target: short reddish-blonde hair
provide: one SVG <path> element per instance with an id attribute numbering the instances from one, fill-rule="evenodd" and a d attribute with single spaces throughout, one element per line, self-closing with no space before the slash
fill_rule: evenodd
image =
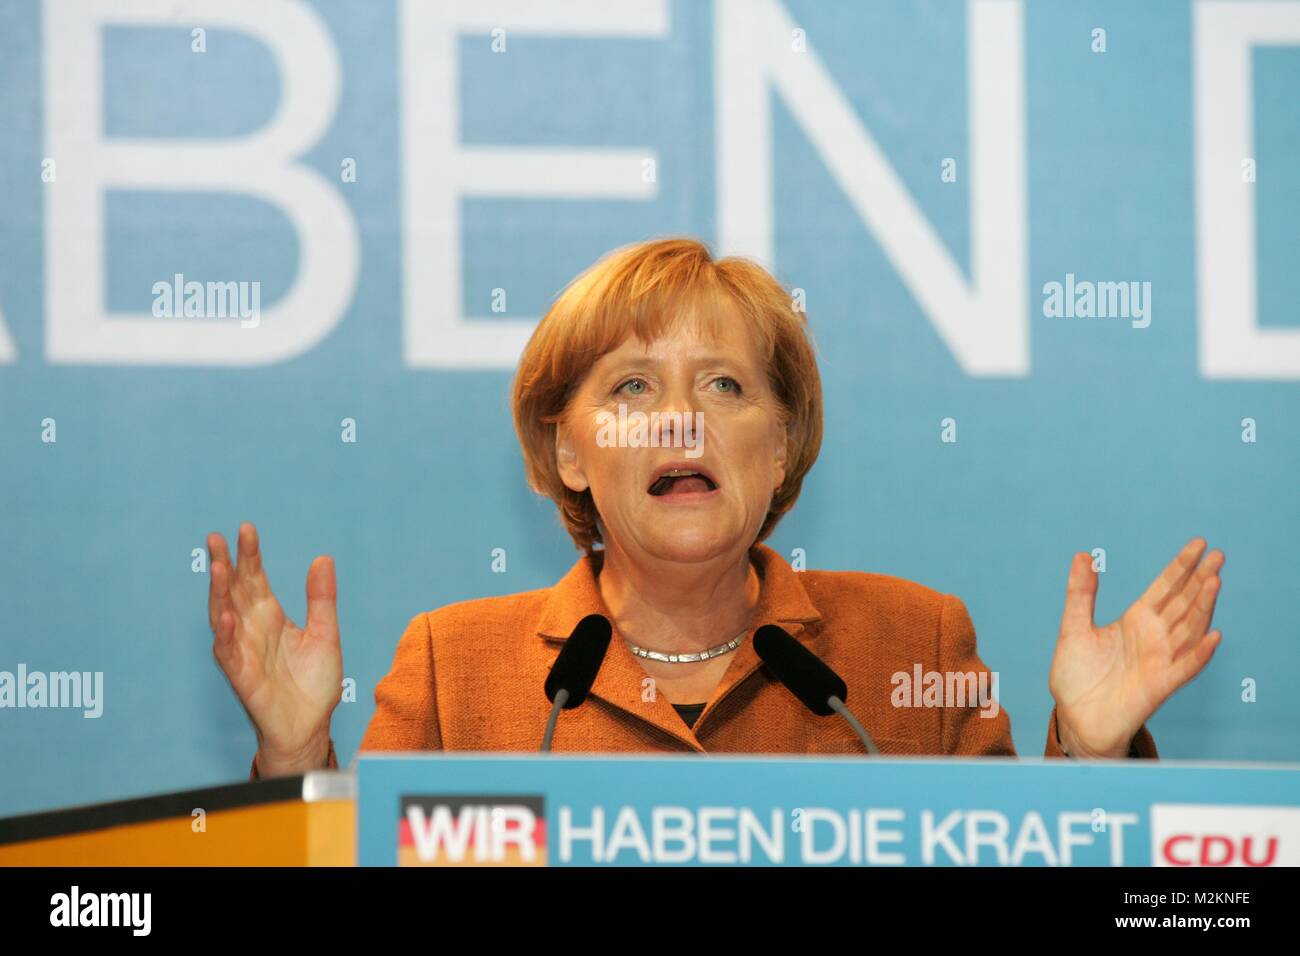
<path id="1" fill-rule="evenodd" d="M 772 275 L 752 261 L 734 256 L 715 260 L 706 245 L 691 238 L 669 238 L 622 247 L 606 255 L 571 282 L 555 300 L 534 331 L 522 355 L 512 387 L 512 409 L 530 487 L 556 502 L 563 521 L 578 548 L 590 554 L 601 539 L 597 510 L 589 489 L 577 494 L 562 483 L 555 454 L 555 425 L 564 419 L 572 396 L 597 360 L 632 336 L 648 344 L 690 315 L 705 325 L 739 316 L 751 330 L 767 368 L 769 383 L 780 405 L 788 442 L 785 479 L 773 497 L 756 541 L 763 541 L 798 498 L 803 480 L 820 452 L 823 427 L 822 389 L 813 344 L 803 312 L 795 308 L 793 298 Z"/>

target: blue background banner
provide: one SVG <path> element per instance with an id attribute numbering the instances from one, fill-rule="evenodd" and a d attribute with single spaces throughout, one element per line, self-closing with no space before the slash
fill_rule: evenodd
<path id="1" fill-rule="evenodd" d="M 257 522 L 272 583 L 292 618 L 303 621 L 305 570 L 317 553 L 336 558 L 345 674 L 357 692 L 335 710 L 333 733 L 344 763 L 355 753 L 401 632 L 412 615 L 455 601 L 552 585 L 578 557 L 551 504 L 528 490 L 507 403 L 511 371 L 528 332 L 564 283 L 612 247 L 661 235 L 696 234 L 720 252 L 755 256 L 805 299 L 826 389 L 826 441 L 799 503 L 768 543 L 811 567 L 893 573 L 959 596 L 969 609 L 1023 754 L 1040 755 L 1051 701 L 1046 682 L 1073 552 L 1105 553 L 1097 619 L 1119 616 L 1185 542 L 1198 534 L 1228 555 L 1216 620 L 1225 640 L 1207 669 L 1150 722 L 1162 757 L 1299 761 L 1300 329 L 1295 307 L 1300 213 L 1300 3 L 808 2 L 426 3 L 6 0 L 0 4 L 0 671 L 102 673 L 102 715 L 75 708 L 0 708 L 0 814 L 205 785 L 246 776 L 256 742 L 210 650 L 205 534 Z M 255 320 L 158 314 L 156 284 L 176 277 L 260 290 Z M 1047 315 L 1048 288 L 1068 278 L 1141 293 L 1095 318 Z"/>

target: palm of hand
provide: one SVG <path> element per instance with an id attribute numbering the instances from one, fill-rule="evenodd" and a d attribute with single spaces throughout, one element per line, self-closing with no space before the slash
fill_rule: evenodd
<path id="1" fill-rule="evenodd" d="M 1217 574 L 1223 563 L 1223 552 L 1212 552 L 1201 562 L 1205 541 L 1196 539 L 1186 545 L 1142 596 L 1118 620 L 1100 627 L 1093 623 L 1098 578 L 1088 554 L 1077 554 L 1071 567 L 1066 602 L 1049 682 L 1057 707 L 1058 726 L 1069 751 L 1077 756 L 1125 756 L 1134 735 L 1165 700 L 1202 670 L 1219 644 L 1221 633 L 1208 631 L 1221 583 Z"/>

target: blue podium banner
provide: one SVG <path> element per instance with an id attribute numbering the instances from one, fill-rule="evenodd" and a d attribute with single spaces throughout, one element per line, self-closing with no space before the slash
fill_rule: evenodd
<path id="1" fill-rule="evenodd" d="M 700 757 L 599 755 L 363 754 L 358 761 L 357 851 L 359 865 L 754 865 L 1251 866 L 1300 866 L 1300 765 L 919 758 L 884 759 L 722 756 Z"/>

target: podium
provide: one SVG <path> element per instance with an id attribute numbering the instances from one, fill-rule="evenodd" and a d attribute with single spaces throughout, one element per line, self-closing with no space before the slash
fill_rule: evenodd
<path id="1" fill-rule="evenodd" d="M 1164 761 L 1079 761 L 1020 758 L 881 758 L 804 756 L 403 753 L 382 754 L 361 753 L 354 772 L 329 771 L 0 819 L 0 866 L 262 866 L 756 865 L 761 866 L 1300 866 L 1300 764 L 1216 764 Z"/>
<path id="2" fill-rule="evenodd" d="M 890 758 L 730 755 L 699 756 L 394 754 L 362 753 L 358 762 L 357 861 L 363 865 L 879 865 L 1300 866 L 1300 765 L 1209 764 L 1139 761 L 1085 761 L 1014 758 Z"/>
<path id="3" fill-rule="evenodd" d="M 301 776 L 249 782 L 24 815 L 0 819 L 0 866 L 351 866 L 355 860 L 355 775 L 333 771 L 320 771 Z"/>

